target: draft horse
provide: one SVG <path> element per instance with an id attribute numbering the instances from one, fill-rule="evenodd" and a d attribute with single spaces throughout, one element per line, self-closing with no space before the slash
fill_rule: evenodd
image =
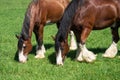
<path id="1" fill-rule="evenodd" d="M 117 46 L 117 42 L 118 44 L 119 38 L 118 29 L 120 25 L 120 0 L 73 0 L 68 6 L 65 11 L 61 20 L 60 21 L 59 27 L 60 27 L 56 35 L 55 43 L 56 59 L 56 64 L 59 65 L 63 65 L 65 57 L 67 54 L 69 50 L 67 38 L 68 38 L 68 34 L 69 30 L 73 30 L 74 34 L 75 34 L 78 47 L 76 57 L 77 61 L 81 61 L 92 62 L 96 60 L 96 56 L 93 52 L 88 50 L 85 45 L 87 38 L 92 30 L 99 30 L 110 27 L 111 29 L 111 30 L 113 41 L 109 48 L 107 49 L 103 55 L 103 57 L 106 57 L 111 58 L 115 57 L 118 51 Z"/>
<path id="2" fill-rule="evenodd" d="M 63 14 L 65 9 L 69 3 L 71 1 L 67 0 L 33 0 L 29 5 L 27 10 L 25 16 L 22 29 L 20 36 L 17 36 L 18 40 L 18 58 L 19 62 L 22 62 L 23 63 L 27 61 L 27 57 L 28 53 L 32 50 L 32 46 L 31 41 L 32 32 L 34 32 L 36 37 L 37 44 L 38 44 L 35 58 L 43 58 L 45 57 L 44 52 L 45 54 L 45 48 L 43 42 L 43 32 L 45 24 L 47 24 L 49 22 L 54 23 L 55 21 L 58 25 L 57 21 L 60 20 Z"/>

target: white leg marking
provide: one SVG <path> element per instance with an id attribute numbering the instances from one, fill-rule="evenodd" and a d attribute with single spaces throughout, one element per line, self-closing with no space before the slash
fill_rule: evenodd
<path id="1" fill-rule="evenodd" d="M 75 40 L 73 31 L 70 31 L 70 39 L 71 37 L 70 46 L 70 50 L 76 50 L 77 49 L 76 40 Z"/>
<path id="2" fill-rule="evenodd" d="M 24 63 L 27 61 L 27 55 L 26 57 L 23 53 L 23 48 L 20 52 L 19 50 L 19 62 Z"/>
<path id="3" fill-rule="evenodd" d="M 76 59 L 81 62 L 84 61 L 84 60 L 81 53 L 79 52 L 81 51 L 80 47 L 78 47 L 76 55 Z"/>
<path id="4" fill-rule="evenodd" d="M 57 65 L 63 65 L 62 56 L 61 50 L 59 48 L 59 52 L 57 54 L 56 61 Z"/>
<path id="5" fill-rule="evenodd" d="M 46 56 L 44 55 L 46 51 L 44 45 L 42 45 L 41 49 L 36 51 L 36 55 L 35 58 L 44 58 Z"/>
<path id="6" fill-rule="evenodd" d="M 108 49 L 107 49 L 103 55 L 103 57 L 114 58 L 116 55 L 118 51 L 117 46 L 117 45 L 114 41 Z"/>
<path id="7" fill-rule="evenodd" d="M 79 46 L 81 50 L 81 52 L 77 54 L 76 58 L 77 57 L 76 59 L 79 61 L 81 61 L 92 62 L 96 60 L 96 55 L 92 52 L 87 49 L 85 45 L 83 45 L 79 44 Z M 78 54 L 79 54 L 79 55 L 78 56 Z"/>

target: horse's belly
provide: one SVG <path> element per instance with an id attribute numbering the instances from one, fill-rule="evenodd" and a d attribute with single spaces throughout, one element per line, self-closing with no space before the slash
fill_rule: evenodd
<path id="1" fill-rule="evenodd" d="M 93 29 L 96 30 L 107 28 L 107 27 L 111 27 L 115 22 L 115 20 L 113 19 L 109 19 L 111 20 L 104 20 L 99 22 L 94 25 Z"/>

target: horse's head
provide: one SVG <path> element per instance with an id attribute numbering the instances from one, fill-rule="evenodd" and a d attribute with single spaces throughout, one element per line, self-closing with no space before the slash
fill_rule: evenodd
<path id="1" fill-rule="evenodd" d="M 20 36 L 16 36 L 18 39 L 18 46 L 17 44 L 18 50 L 18 58 L 19 62 L 23 62 L 22 63 L 26 62 L 28 53 L 32 50 L 32 46 L 30 38 L 26 39 L 24 37 Z"/>
<path id="2" fill-rule="evenodd" d="M 69 48 L 67 40 L 63 41 L 56 39 L 55 40 L 55 44 L 56 58 L 56 64 L 59 65 L 63 65 L 64 61 L 65 58 L 69 50 Z"/>

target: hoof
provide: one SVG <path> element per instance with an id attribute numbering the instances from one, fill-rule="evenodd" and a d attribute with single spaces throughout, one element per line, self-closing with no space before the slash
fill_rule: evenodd
<path id="1" fill-rule="evenodd" d="M 106 58 L 114 58 L 116 56 L 117 52 L 117 47 L 115 50 L 115 47 L 113 51 L 112 49 L 110 50 L 111 49 L 106 50 L 106 51 L 102 56 Z"/>
<path id="2" fill-rule="evenodd" d="M 85 61 L 89 63 L 91 63 L 95 61 L 96 60 L 96 56 L 98 56 L 94 54 L 90 51 L 88 51 L 87 54 L 82 52 L 80 54 L 76 59 L 77 59 L 77 61 L 81 62 Z"/>
<path id="3" fill-rule="evenodd" d="M 117 52 L 117 48 L 112 49 L 114 48 L 111 49 L 111 48 L 107 49 L 106 51 L 102 56 L 106 58 L 114 58 L 116 56 Z"/>
<path id="4" fill-rule="evenodd" d="M 26 61 L 20 61 L 20 63 L 26 63 Z"/>
<path id="5" fill-rule="evenodd" d="M 78 48 L 76 46 L 72 46 L 71 48 L 70 46 L 70 50 L 76 50 Z"/>
<path id="6" fill-rule="evenodd" d="M 77 52 L 76 59 L 77 61 L 81 62 L 85 61 L 90 63 L 95 61 L 96 59 L 97 54 L 96 56 L 93 52 L 86 50 L 87 51 L 82 51 L 78 54 Z"/>
<path id="7" fill-rule="evenodd" d="M 63 66 L 63 62 L 60 62 L 56 64 L 59 66 Z"/>
<path id="8" fill-rule="evenodd" d="M 40 59 L 45 58 L 45 57 L 46 56 L 42 55 L 39 54 L 35 56 L 36 59 Z"/>
<path id="9" fill-rule="evenodd" d="M 78 55 L 77 53 L 76 58 L 76 60 L 80 62 L 83 62 L 84 60 L 81 53 Z"/>
<path id="10" fill-rule="evenodd" d="M 91 63 L 95 61 L 96 60 L 96 56 L 98 55 L 96 55 L 90 51 L 89 51 L 88 55 L 83 55 L 83 58 L 86 62 Z"/>
<path id="11" fill-rule="evenodd" d="M 110 58 L 114 58 L 116 55 L 118 51 L 117 46 L 117 45 L 114 41 L 111 45 L 105 52 L 102 56 L 105 57 Z"/>
<path id="12" fill-rule="evenodd" d="M 22 63 L 26 63 L 28 61 L 24 60 L 22 60 L 18 62 Z"/>
<path id="13" fill-rule="evenodd" d="M 113 56 L 105 53 L 105 54 L 102 55 L 102 57 L 109 58 L 114 58 L 115 56 L 116 55 Z"/>

